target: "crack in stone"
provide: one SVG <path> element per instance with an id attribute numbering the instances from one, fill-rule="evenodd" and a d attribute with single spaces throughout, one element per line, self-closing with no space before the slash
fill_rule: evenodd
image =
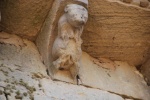
<path id="1" fill-rule="evenodd" d="M 117 95 L 125 99 L 129 99 L 138 100 L 144 100 L 142 99 L 141 99 L 130 96 L 123 94 L 121 94 L 109 91 L 98 88 L 96 88 L 86 85 L 80 84 L 76 84 L 79 85 L 80 85 L 87 88 L 93 89 L 97 89 L 103 91 L 109 92 L 109 93 Z M 63 82 L 69 84 L 76 85 L 74 84 L 69 82 L 61 81 L 63 80 L 54 79 L 53 81 Z"/>
<path id="2" fill-rule="evenodd" d="M 90 87 L 92 86 L 82 85 L 83 86 L 89 88 L 96 89 L 109 92 L 109 93 L 114 94 L 120 96 L 125 99 L 129 99 L 138 100 L 143 100 L 141 99 L 130 96 L 124 95 L 126 94 L 121 94 L 109 91 L 98 88 Z"/>
<path id="3" fill-rule="evenodd" d="M 130 96 L 129 96 L 122 94 L 117 93 L 105 90 L 98 88 L 94 88 L 90 86 L 85 85 L 81 85 L 88 88 L 96 89 L 109 92 L 109 93 L 114 94 L 120 96 L 125 99 L 130 99 L 139 100 L 143 100 L 138 98 L 137 98 Z"/>
<path id="4" fill-rule="evenodd" d="M 137 98 L 130 96 L 129 96 L 122 94 L 117 93 L 109 91 L 107 91 L 107 92 L 118 95 L 125 99 L 129 99 L 138 100 L 144 100 L 142 99 Z"/>
<path id="5" fill-rule="evenodd" d="M 6 100 L 8 100 L 8 94 L 4 92 L 3 92 L 5 96 Z"/>

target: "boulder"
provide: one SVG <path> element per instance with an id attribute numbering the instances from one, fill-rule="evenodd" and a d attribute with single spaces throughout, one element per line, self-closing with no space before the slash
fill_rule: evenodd
<path id="1" fill-rule="evenodd" d="M 50 9 L 53 2 L 53 0 L 34 0 L 27 1 L 25 0 L 1 0 L 0 2 L 0 6 L 1 10 L 2 18 L 1 22 L 2 30 L 7 32 L 9 33 L 16 34 L 24 38 L 30 39 L 31 40 L 35 40 L 36 36 L 40 29 L 45 19 L 47 14 Z"/>

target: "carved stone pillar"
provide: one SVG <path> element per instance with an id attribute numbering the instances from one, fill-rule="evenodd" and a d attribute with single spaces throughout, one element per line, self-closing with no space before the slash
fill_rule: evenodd
<path id="1" fill-rule="evenodd" d="M 66 70 L 70 71 L 71 75 L 75 82 L 76 82 L 77 75 L 79 79 L 79 77 L 78 73 L 79 73 L 80 66 L 81 66 L 80 62 L 82 54 L 81 46 L 82 42 L 81 36 L 83 29 L 84 26 L 87 21 L 88 17 L 88 12 L 86 8 L 81 5 L 75 4 L 69 4 L 65 6 L 64 13 L 60 18 L 58 22 L 58 33 L 53 45 L 52 50 L 52 56 L 53 58 L 52 67 L 54 67 L 56 68 L 56 72 L 57 74 L 57 70 Z"/>
<path id="2" fill-rule="evenodd" d="M 44 63 L 48 69 L 48 71 L 53 80 L 60 80 L 68 82 L 76 83 L 77 82 L 76 77 L 80 76 L 79 74 L 78 76 L 79 69 L 81 65 L 80 61 L 82 53 L 81 47 L 82 41 L 81 37 L 84 26 L 87 21 L 88 17 L 88 13 L 87 8 L 88 4 L 88 0 L 55 0 L 47 18 L 37 38 L 36 43 L 43 60 Z"/>

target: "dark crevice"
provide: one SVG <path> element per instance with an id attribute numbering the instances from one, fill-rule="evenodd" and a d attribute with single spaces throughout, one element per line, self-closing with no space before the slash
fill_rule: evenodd
<path id="1" fill-rule="evenodd" d="M 79 85 L 79 81 L 80 79 L 79 75 L 76 76 L 77 84 L 78 85 Z"/>
<path id="2" fill-rule="evenodd" d="M 118 95 L 125 99 L 129 99 L 138 100 L 144 100 L 142 99 L 137 98 L 130 96 L 128 96 L 123 94 L 119 94 L 114 92 L 108 91 L 110 93 Z"/>
<path id="3" fill-rule="evenodd" d="M 144 100 L 142 99 L 137 98 L 130 96 L 129 96 L 122 94 L 117 93 L 106 90 L 105 90 L 98 88 L 92 87 L 87 85 L 83 85 L 83 84 L 81 85 L 88 88 L 97 89 L 102 91 L 106 91 L 112 94 L 118 95 L 119 96 L 125 99 L 129 99 L 138 100 Z"/>
<path id="4" fill-rule="evenodd" d="M 6 100 L 8 100 L 8 94 L 4 92 L 4 93 Z"/>
<path id="5" fill-rule="evenodd" d="M 49 77 L 50 75 L 48 69 L 46 69 L 46 72 Z"/>
<path id="6" fill-rule="evenodd" d="M 141 72 L 141 70 L 142 64 L 138 65 L 136 67 L 139 72 Z"/>
<path id="7" fill-rule="evenodd" d="M 146 83 L 147 83 L 147 86 L 150 86 L 150 82 L 144 74 L 143 74 L 142 69 L 143 64 L 139 64 L 141 65 L 137 65 L 136 68 L 140 73 L 141 74 L 142 74 Z"/>

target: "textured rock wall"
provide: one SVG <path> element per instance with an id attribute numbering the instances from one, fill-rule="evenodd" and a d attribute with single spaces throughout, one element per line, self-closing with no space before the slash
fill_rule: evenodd
<path id="1" fill-rule="evenodd" d="M 127 3 L 121 1 L 123 0 L 94 0 L 96 1 L 89 0 L 89 19 L 86 27 L 82 36 L 84 42 L 82 46 L 83 50 L 87 52 L 94 57 L 107 57 L 113 60 L 120 60 L 127 61 L 135 65 L 141 65 L 147 58 L 147 53 L 150 43 L 149 44 L 150 32 L 150 8 L 150 3 L 147 8 L 143 7 L 140 7 L 140 0 L 132 0 L 135 2 Z M 0 1 L 2 16 L 2 21 L 1 25 L 4 31 L 15 34 L 19 35 L 24 38 L 35 40 L 36 37 L 45 19 L 48 12 L 49 11 L 54 0 L 35 0 L 37 1 L 32 0 L 28 1 L 22 0 L 2 0 Z M 55 17 L 59 17 L 61 15 L 60 10 Z M 53 26 L 55 27 L 56 23 L 54 21 Z M 57 32 L 57 28 L 53 31 Z M 59 7 L 62 8 L 64 7 Z"/>
<path id="2" fill-rule="evenodd" d="M 124 62 L 119 61 L 115 61 L 115 62 L 105 59 L 98 60 L 89 56 L 88 54 L 83 52 L 82 58 L 82 62 L 83 66 L 80 70 L 82 82 L 78 85 L 70 84 L 70 80 L 67 84 L 64 79 L 64 74 L 60 74 L 62 79 L 54 80 L 53 82 L 46 72 L 46 68 L 42 62 L 40 55 L 34 43 L 25 39 L 23 39 L 13 34 L 9 34 L 4 32 L 0 32 L 0 100 L 56 100 L 112 100 L 149 100 L 150 96 L 150 88 L 146 84 L 142 76 L 136 69 L 134 66 L 131 66 Z M 65 82 L 58 82 L 58 80 L 65 81 Z M 114 66 L 116 68 L 107 68 Z M 66 80 L 68 78 L 65 76 Z"/>
<path id="3" fill-rule="evenodd" d="M 95 1 L 89 0 L 89 19 L 87 25 L 84 30 L 84 34 L 82 36 L 84 42 L 83 45 L 83 50 L 87 52 L 94 57 L 98 58 L 99 57 L 105 57 L 109 58 L 113 60 L 120 60 L 127 61 L 131 64 L 138 65 L 142 64 L 147 58 L 148 54 L 148 50 L 150 47 L 150 10 L 146 8 L 144 8 L 137 6 L 132 5 L 125 3 L 120 2 L 122 1 L 114 2 L 109 2 L 112 1 L 116 1 L 114 0 L 108 0 L 110 1 L 104 0 L 93 0 Z"/>
<path id="4" fill-rule="evenodd" d="M 51 7 L 53 0 L 32 0 L 28 1 L 24 0 L 0 0 L 2 16 L 2 21 L 1 25 L 4 31 L 15 34 L 20 35 L 22 37 L 27 38 L 33 40 L 34 40 L 44 21 L 47 14 Z"/>

